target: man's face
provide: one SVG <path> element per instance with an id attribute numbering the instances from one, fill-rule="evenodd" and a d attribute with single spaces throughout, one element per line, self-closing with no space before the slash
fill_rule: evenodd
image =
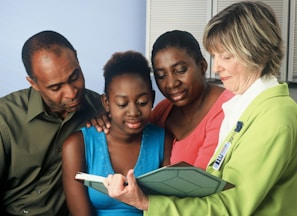
<path id="1" fill-rule="evenodd" d="M 46 50 L 41 50 L 35 53 L 32 58 L 32 69 L 36 81 L 35 81 L 28 77 L 27 78 L 33 88 L 39 92 L 49 112 L 57 113 L 59 115 L 64 119 L 68 113 L 77 111 L 81 108 L 84 102 L 84 98 L 85 84 L 83 75 L 75 53 L 70 49 L 62 47 L 57 47 L 57 52 Z"/>

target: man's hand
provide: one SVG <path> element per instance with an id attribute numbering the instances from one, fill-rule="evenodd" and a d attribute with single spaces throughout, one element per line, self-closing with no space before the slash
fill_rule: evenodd
<path id="1" fill-rule="evenodd" d="M 148 210 L 149 201 L 147 196 L 142 192 L 137 183 L 136 179 L 134 175 L 133 170 L 129 170 L 126 177 L 120 174 L 111 174 L 103 181 L 104 185 L 107 189 L 110 197 L 112 197 L 132 206 L 133 206 L 141 210 Z"/>

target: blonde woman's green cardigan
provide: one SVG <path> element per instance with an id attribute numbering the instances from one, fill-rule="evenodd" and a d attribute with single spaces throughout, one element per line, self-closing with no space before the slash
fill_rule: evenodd
<path id="1" fill-rule="evenodd" d="M 221 167 L 218 171 L 214 170 L 212 166 L 220 151 L 222 144 L 212 158 L 207 170 L 207 172 L 222 178 L 236 185 L 236 187 L 204 198 L 188 198 L 180 199 L 175 197 L 155 196 L 149 196 L 149 210 L 143 213 L 146 215 L 157 215 L 184 216 L 188 215 L 219 216 L 227 215 L 238 216 L 261 215 L 265 216 L 280 215 L 289 216 L 297 214 L 297 107 L 296 102 L 290 98 L 287 84 L 284 83 L 268 89 L 255 98 L 241 116 L 239 121 L 243 122 L 243 126 L 239 133 L 234 135 L 231 147 Z M 233 130 L 227 137 L 223 144 L 232 136 Z"/>

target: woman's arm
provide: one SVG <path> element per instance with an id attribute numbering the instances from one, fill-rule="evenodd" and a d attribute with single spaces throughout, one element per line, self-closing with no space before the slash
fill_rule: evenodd
<path id="1" fill-rule="evenodd" d="M 70 212 L 72 216 L 91 215 L 93 210 L 87 194 L 87 189 L 81 181 L 75 180 L 75 176 L 77 172 L 81 171 L 85 171 L 85 162 L 84 143 L 83 136 L 81 132 L 76 132 L 68 137 L 63 144 L 62 157 L 62 169 L 63 173 L 62 175 L 64 191 L 66 198 L 67 204 Z"/>

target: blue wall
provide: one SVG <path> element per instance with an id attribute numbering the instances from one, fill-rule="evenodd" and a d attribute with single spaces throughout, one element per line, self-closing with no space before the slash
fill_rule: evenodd
<path id="1" fill-rule="evenodd" d="M 87 87 L 100 93 L 103 93 L 103 83 L 102 68 L 113 52 L 131 49 L 145 53 L 145 35 L 146 1 L 142 0 L 90 0 L 86 1 L 78 0 L 54 0 L 50 1 L 30 0 L 1 0 L 0 7 L 0 77 L 0 97 L 19 89 L 28 87 L 29 85 L 25 79 L 26 73 L 21 60 L 21 48 L 26 39 L 38 32 L 44 30 L 54 30 L 59 32 L 66 36 L 77 50 L 81 66 L 85 75 L 86 83 Z"/>

